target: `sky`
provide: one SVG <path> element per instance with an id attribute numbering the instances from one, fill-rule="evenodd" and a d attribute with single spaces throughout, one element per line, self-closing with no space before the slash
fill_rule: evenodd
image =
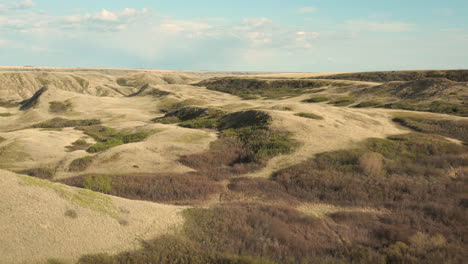
<path id="1" fill-rule="evenodd" d="M 225 1 L 215 0 L 59 0 L 0 0 L 0 65 L 23 66 L 118 68 L 140 68 L 186 70 L 286 72 L 333 72 L 424 69 L 468 69 L 468 0 L 247 0 Z"/>

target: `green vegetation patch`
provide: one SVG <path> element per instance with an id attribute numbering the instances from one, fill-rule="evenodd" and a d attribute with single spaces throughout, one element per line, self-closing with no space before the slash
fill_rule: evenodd
<path id="1" fill-rule="evenodd" d="M 206 104 L 206 102 L 202 100 L 196 99 L 187 99 L 183 100 L 169 99 L 164 99 L 163 101 L 162 99 L 158 105 L 159 110 L 164 113 L 167 113 L 172 112 L 181 108 L 191 106 L 201 106 Z"/>
<path id="2" fill-rule="evenodd" d="M 71 146 L 66 146 L 66 149 L 70 152 L 76 151 L 79 150 L 85 150 L 89 148 L 92 144 L 89 144 L 86 140 L 82 139 L 79 139 L 74 142 L 73 142 Z"/>
<path id="3" fill-rule="evenodd" d="M 333 100 L 328 104 L 332 104 L 336 106 L 347 106 L 352 104 L 355 103 L 355 99 L 351 96 L 346 96 L 348 97 L 344 97 Z"/>
<path id="4" fill-rule="evenodd" d="M 361 102 L 353 107 L 357 108 L 371 108 L 380 107 L 385 103 L 378 101 L 371 100 L 369 101 L 365 101 Z"/>
<path id="5" fill-rule="evenodd" d="M 62 101 L 64 102 L 58 101 L 52 101 L 54 102 L 49 102 L 49 112 L 55 114 L 63 114 L 72 110 L 72 103 L 69 101 Z"/>
<path id="6" fill-rule="evenodd" d="M 102 194 L 90 191 L 85 189 L 79 190 L 71 190 L 67 189 L 64 185 L 58 184 L 48 181 L 26 176 L 21 178 L 25 184 L 39 187 L 44 188 L 55 191 L 59 196 L 72 203 L 79 206 L 95 211 L 104 215 L 107 215 L 113 218 L 118 219 L 119 215 L 119 211 L 112 202 L 111 198 Z"/>
<path id="7" fill-rule="evenodd" d="M 409 200 L 414 201 L 427 201 L 426 199 L 437 199 L 436 195 L 430 198 L 424 193 L 428 192 L 434 194 L 432 188 L 440 182 L 453 183 L 463 181 L 463 172 L 456 173 L 467 161 L 468 148 L 449 141 L 439 136 L 416 133 L 400 135 L 392 136 L 385 139 L 379 138 L 372 138 L 365 141 L 361 148 L 348 150 L 343 150 L 318 154 L 315 158 L 303 163 L 278 172 L 273 177 L 274 181 L 281 184 L 290 195 L 310 201 L 320 201 L 340 204 L 341 205 L 358 204 L 362 206 L 368 204 L 380 204 L 393 201 Z M 452 172 L 460 178 L 454 182 L 450 176 Z M 445 195 L 444 191 L 440 190 L 439 195 Z M 447 186 L 440 186 L 442 190 Z"/>
<path id="8" fill-rule="evenodd" d="M 155 88 L 152 87 L 148 84 L 143 85 L 138 91 L 127 96 L 128 97 L 144 96 L 148 96 L 149 95 L 157 98 L 167 96 L 173 94 L 173 93 Z"/>
<path id="9" fill-rule="evenodd" d="M 179 125 L 183 127 L 192 128 L 216 128 L 218 124 L 217 122 L 225 113 L 224 111 L 217 109 L 212 108 L 192 107 L 184 107 L 169 113 L 164 116 L 159 118 L 153 119 L 153 123 L 154 122 L 165 124 L 180 123 Z"/>
<path id="10" fill-rule="evenodd" d="M 242 148 L 246 150 L 246 154 L 242 159 L 243 162 L 256 162 L 261 163 L 277 155 L 290 153 L 294 149 L 297 147 L 297 142 L 291 139 L 291 135 L 286 132 L 273 131 L 269 129 L 255 127 L 249 126 L 251 127 L 245 127 L 234 129 L 229 129 L 222 131 L 221 137 L 224 137 L 232 141 L 237 141 L 241 144 Z"/>
<path id="11" fill-rule="evenodd" d="M 114 175 L 82 175 L 61 180 L 59 181 L 65 184 L 130 199 L 144 200 L 157 202 L 180 203 L 190 203 L 196 201 L 204 200 L 221 190 L 221 186 L 201 175 L 195 175 L 189 173 L 185 174 L 158 174 Z"/>
<path id="12" fill-rule="evenodd" d="M 76 159 L 71 162 L 69 166 L 69 171 L 72 172 L 81 172 L 87 169 L 92 163 L 95 157 L 93 156 L 88 156 L 82 158 Z"/>
<path id="13" fill-rule="evenodd" d="M 108 194 L 111 192 L 113 184 L 113 180 L 110 176 L 102 175 L 99 175 L 95 176 L 87 176 L 85 179 L 84 188 L 90 190 L 103 193 Z"/>
<path id="14" fill-rule="evenodd" d="M 86 126 L 90 126 L 97 125 L 101 124 L 101 121 L 97 119 L 76 120 L 70 120 L 62 118 L 55 118 L 50 120 L 31 126 L 34 128 L 58 128 L 71 127 Z"/>
<path id="15" fill-rule="evenodd" d="M 386 104 L 382 107 L 394 109 L 402 109 L 407 110 L 428 112 L 448 114 L 461 116 L 466 117 L 468 116 L 468 105 L 464 104 L 459 104 L 443 101 L 436 101 L 429 103 L 420 103 L 409 100 L 402 100 L 397 102 Z"/>
<path id="16" fill-rule="evenodd" d="M 301 112 L 302 113 L 297 113 L 294 115 L 298 116 L 311 119 L 319 120 L 323 120 L 324 118 L 322 116 L 315 114 L 311 113 Z"/>
<path id="17" fill-rule="evenodd" d="M 338 86 L 338 87 L 347 85 L 346 83 L 315 80 L 269 80 L 253 79 L 233 78 L 230 77 L 226 78 L 216 78 L 200 82 L 195 85 L 204 86 L 211 90 L 219 91 L 239 96 L 244 99 L 255 99 L 259 98 L 274 99 L 280 99 L 298 96 L 309 92 L 321 87 L 330 86 Z"/>
<path id="18" fill-rule="evenodd" d="M 27 170 L 22 171 L 19 173 L 24 174 L 25 174 L 32 177 L 43 179 L 53 179 L 56 173 L 55 169 L 49 168 L 43 167 L 45 168 L 35 168 Z"/>
<path id="19" fill-rule="evenodd" d="M 3 143 L 1 142 L 6 141 L 6 139 L 5 138 L 0 136 L 0 143 Z"/>
<path id="20" fill-rule="evenodd" d="M 184 210 L 185 223 L 183 233 L 191 240 L 201 245 L 207 250 L 213 252 L 224 252 L 235 255 L 246 256 L 261 256 L 267 259 L 281 263 L 322 263 L 312 261 L 314 255 L 325 249 L 338 247 L 338 239 L 332 237 L 330 233 L 324 230 L 321 221 L 314 218 L 305 216 L 291 208 L 280 206 L 264 206 L 256 204 L 228 204 L 208 209 L 197 208 Z M 309 236 L 315 239 L 306 238 Z"/>
<path id="21" fill-rule="evenodd" d="M 219 118 L 196 118 L 196 119 L 185 121 L 180 123 L 179 125 L 182 127 L 197 129 L 206 128 L 210 129 L 214 129 L 218 127 L 219 125 L 218 120 L 219 122 Z"/>
<path id="22" fill-rule="evenodd" d="M 146 131 L 134 132 L 116 131 L 115 129 L 103 126 L 90 126 L 88 127 L 77 127 L 78 130 L 82 130 L 85 134 L 94 138 L 98 142 L 87 149 L 88 152 L 93 153 L 101 152 L 120 145 L 132 143 L 139 142 L 143 141 L 153 134 L 158 131 Z"/>
<path id="23" fill-rule="evenodd" d="M 314 78 L 321 79 L 353 80 L 358 81 L 379 82 L 402 81 L 407 81 L 420 80 L 428 78 L 441 78 L 448 79 L 453 81 L 462 82 L 468 82 L 468 70 L 442 70 L 436 71 L 432 70 L 430 71 L 393 71 L 371 72 L 347 73 L 342 74 L 338 74 L 327 76 L 320 76 Z"/>
<path id="24" fill-rule="evenodd" d="M 123 252 L 116 255 L 103 254 L 87 255 L 80 258 L 77 264 L 130 264 L 147 263 L 170 264 L 180 263 L 201 264 L 276 264 L 276 262 L 269 261 L 258 257 L 237 257 L 227 254 L 212 252 L 203 247 L 203 245 L 195 243 L 181 236 L 171 235 L 164 235 L 154 240 L 144 242 L 139 250 Z"/>
<path id="25" fill-rule="evenodd" d="M 234 128 L 233 129 L 245 127 L 268 127 L 272 121 L 272 117 L 267 113 L 262 111 L 254 110 L 248 110 L 246 111 L 242 111 L 229 114 L 226 115 L 219 120 L 219 129 L 223 130 L 228 129 Z"/>
<path id="26" fill-rule="evenodd" d="M 331 100 L 330 98 L 323 96 L 315 96 L 317 97 L 312 97 L 308 99 L 302 101 L 302 102 L 311 103 L 316 103 L 325 102 Z"/>
<path id="27" fill-rule="evenodd" d="M 195 169 L 201 174 L 215 180 L 223 179 L 246 173 L 260 168 L 264 166 L 268 160 L 275 156 L 292 152 L 298 146 L 298 142 L 292 139 L 290 134 L 286 132 L 274 131 L 269 128 L 271 118 L 267 113 L 251 110 L 230 114 L 221 119 L 219 128 L 220 132 L 219 139 L 211 143 L 210 150 L 206 152 L 189 155 L 181 157 L 180 162 L 187 166 Z"/>
<path id="28" fill-rule="evenodd" d="M 408 114 L 397 114 L 393 119 L 393 121 L 418 132 L 430 133 L 453 138 L 463 141 L 466 143 L 468 142 L 468 120 L 456 120 L 430 117 L 422 115 Z"/>
<path id="29" fill-rule="evenodd" d="M 0 113 L 0 117 L 9 117 L 14 115 L 10 113 Z"/>

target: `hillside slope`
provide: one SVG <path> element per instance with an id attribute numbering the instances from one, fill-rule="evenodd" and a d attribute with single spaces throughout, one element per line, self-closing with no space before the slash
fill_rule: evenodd
<path id="1" fill-rule="evenodd" d="M 3 263 L 45 263 L 46 259 L 75 260 L 84 253 L 97 253 L 104 252 L 115 253 L 123 250 L 139 248 L 141 240 L 148 239 L 163 234 L 170 233 L 182 223 L 180 212 L 185 208 L 146 202 L 131 201 L 58 184 L 25 176 L 21 176 L 0 169 L 0 213 L 0 255 Z"/>

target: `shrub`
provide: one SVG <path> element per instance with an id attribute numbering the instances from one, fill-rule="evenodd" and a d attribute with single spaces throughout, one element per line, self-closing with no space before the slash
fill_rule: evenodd
<path id="1" fill-rule="evenodd" d="M 231 129 L 223 130 L 219 139 L 212 144 L 209 151 L 205 153 L 199 153 L 180 157 L 180 161 L 185 165 L 195 169 L 200 173 L 209 177 L 217 180 L 243 174 L 257 169 L 264 166 L 264 163 L 269 159 L 277 155 L 289 153 L 299 144 L 290 138 L 288 133 L 272 131 L 266 128 L 246 127 L 237 129 Z"/>
<path id="2" fill-rule="evenodd" d="M 344 97 L 336 99 L 330 102 L 329 104 L 332 104 L 336 106 L 347 106 L 352 104 L 356 101 L 355 100 L 353 97 L 349 96 L 345 97 Z"/>
<path id="3" fill-rule="evenodd" d="M 87 149 L 88 152 L 93 153 L 101 152 L 120 145 L 125 144 L 139 142 L 143 141 L 155 132 L 153 131 L 143 131 L 132 133 L 131 132 L 117 131 L 111 128 L 103 126 L 92 126 L 88 127 L 79 127 L 76 129 L 84 131 L 85 134 L 94 138 L 98 142 Z"/>
<path id="4" fill-rule="evenodd" d="M 468 121 L 464 120 L 453 120 L 449 119 L 433 118 L 422 115 L 397 114 L 393 121 L 416 131 L 421 132 L 440 135 L 450 137 L 461 140 L 468 143 Z"/>
<path id="5" fill-rule="evenodd" d="M 256 99 L 260 98 L 275 99 L 279 99 L 297 96 L 307 93 L 321 87 L 331 86 L 335 86 L 339 87 L 347 85 L 347 83 L 337 82 L 333 82 L 318 80 L 266 80 L 250 78 L 234 78 L 229 77 L 225 78 L 215 78 L 203 81 L 194 85 L 201 86 L 205 86 L 209 89 L 219 91 L 236 95 L 244 99 Z"/>
<path id="6" fill-rule="evenodd" d="M 113 183 L 112 182 L 112 178 L 108 176 L 103 176 L 100 175 L 96 176 L 89 176 L 85 178 L 85 182 L 83 187 L 90 190 L 104 193 L 108 194 L 111 192 Z"/>
<path id="7" fill-rule="evenodd" d="M 282 185 L 287 193 L 294 197 L 309 201 L 321 201 L 340 204 L 361 204 L 381 204 L 393 201 L 419 201 L 436 200 L 447 195 L 447 191 L 453 195 L 460 193 L 458 184 L 462 183 L 464 174 L 460 171 L 456 180 L 448 176 L 450 171 L 459 169 L 468 164 L 467 155 L 467 148 L 456 144 L 437 136 L 417 134 L 407 134 L 403 135 L 392 136 L 387 139 L 368 139 L 361 149 L 337 151 L 317 155 L 314 159 L 278 172 L 273 175 L 273 180 Z M 386 177 L 376 177 L 371 174 L 379 174 Z"/>
<path id="8" fill-rule="evenodd" d="M 156 123 L 165 124 L 170 124 L 179 123 L 180 121 L 180 119 L 175 116 L 165 117 L 161 117 L 153 119 L 151 121 Z"/>
<path id="9" fill-rule="evenodd" d="M 66 146 L 67 150 L 70 152 L 72 152 L 78 150 L 84 150 L 88 149 L 91 145 L 86 140 L 82 139 L 79 139 L 74 142 L 73 142 L 71 146 Z"/>
<path id="10" fill-rule="evenodd" d="M 104 141 L 115 134 L 117 132 L 112 128 L 111 128 L 99 125 L 94 125 L 96 126 L 83 127 L 79 127 L 75 128 L 75 129 L 83 131 L 85 134 L 93 138 L 97 141 Z"/>
<path id="11" fill-rule="evenodd" d="M 204 128 L 214 129 L 218 127 L 219 125 L 218 120 L 220 119 L 216 118 L 198 118 L 196 119 L 190 120 L 182 122 L 179 125 L 182 127 L 197 129 Z"/>
<path id="12" fill-rule="evenodd" d="M 316 219 L 304 216 L 294 209 L 280 206 L 266 206 L 251 204 L 230 204 L 207 209 L 197 208 L 184 210 L 185 221 L 184 233 L 187 237 L 209 251 L 222 252 L 244 256 L 262 256 L 283 263 L 306 263 L 307 259 L 333 248 L 339 247 L 339 241 L 333 234 L 325 231 L 323 223 Z"/>
<path id="13" fill-rule="evenodd" d="M 387 104 L 382 107 L 394 109 L 402 109 L 407 110 L 429 112 L 440 113 L 464 116 L 464 117 L 468 116 L 468 106 L 451 102 L 441 101 L 434 101 L 430 103 L 421 103 L 417 101 L 407 100 L 402 100 L 395 102 Z"/>
<path id="14" fill-rule="evenodd" d="M 315 96 L 317 97 L 312 97 L 308 99 L 302 101 L 302 102 L 311 103 L 316 103 L 325 102 L 330 100 L 330 98 L 323 96 Z"/>
<path id="15" fill-rule="evenodd" d="M 54 102 L 49 102 L 49 112 L 56 114 L 62 114 L 72 110 L 72 103 L 69 101 L 59 102 L 61 101 L 52 101 Z"/>
<path id="16" fill-rule="evenodd" d="M 101 121 L 96 119 L 78 120 L 71 120 L 60 118 L 55 118 L 35 125 L 33 125 L 33 128 L 57 128 L 72 127 L 87 126 L 91 126 L 101 124 Z"/>
<path id="17" fill-rule="evenodd" d="M 221 190 L 219 185 L 207 179 L 206 177 L 187 173 L 188 174 L 158 174 L 114 175 L 84 175 L 60 180 L 60 182 L 73 186 L 90 189 L 96 191 L 130 199 L 145 200 L 158 202 L 181 203 L 192 203 L 207 199 L 211 195 Z"/>
<path id="18" fill-rule="evenodd" d="M 124 219 L 119 219 L 118 221 L 120 225 L 124 226 L 128 226 L 129 225 L 129 221 Z"/>
<path id="19" fill-rule="evenodd" d="M 47 264 L 68 264 L 68 262 L 62 260 L 56 259 L 48 259 L 46 263 Z"/>
<path id="20" fill-rule="evenodd" d="M 22 171 L 19 173 L 25 174 L 29 176 L 38 178 L 43 179 L 51 179 L 55 176 L 56 170 L 51 168 L 47 168 L 43 167 L 45 168 L 36 168 Z"/>
<path id="21" fill-rule="evenodd" d="M 254 127 L 266 127 L 272 122 L 272 118 L 269 114 L 262 111 L 254 110 L 248 110 L 246 111 L 242 111 L 233 113 L 226 115 L 219 120 L 219 129 L 223 130 L 226 129 L 234 129 L 253 126 Z"/>
<path id="22" fill-rule="evenodd" d="M 297 113 L 294 115 L 298 116 L 311 119 L 319 120 L 323 120 L 324 118 L 321 116 L 311 113 L 307 113 L 301 112 L 302 113 Z"/>
<path id="23" fill-rule="evenodd" d="M 119 138 L 112 137 L 102 142 L 99 142 L 93 145 L 86 150 L 90 153 L 95 153 L 104 151 L 117 146 L 125 144 L 123 140 Z"/>
<path id="24" fill-rule="evenodd" d="M 179 125 L 183 127 L 194 128 L 216 128 L 218 125 L 218 119 L 222 117 L 225 114 L 223 110 L 207 108 L 195 107 L 185 107 L 172 112 L 171 112 L 160 118 L 153 119 L 154 122 L 166 124 L 176 123 L 183 122 Z"/>
<path id="25" fill-rule="evenodd" d="M 87 169 L 92 163 L 94 159 L 94 156 L 88 156 L 82 158 L 76 159 L 71 162 L 69 166 L 69 171 L 72 172 L 81 172 Z"/>
<path id="26" fill-rule="evenodd" d="M 256 258 L 240 258 L 220 253 L 211 252 L 191 241 L 187 239 L 175 236 L 165 235 L 153 240 L 144 242 L 141 249 L 133 251 L 128 251 L 112 256 L 105 254 L 89 255 L 81 257 L 77 264 L 134 264 L 147 263 L 170 264 L 178 263 L 203 264 L 275 264 L 276 263 L 264 259 Z"/>
<path id="27" fill-rule="evenodd" d="M 161 100 L 159 105 L 158 106 L 160 111 L 164 113 L 168 113 L 184 107 L 193 106 L 197 106 L 204 105 L 206 102 L 202 100 L 194 99 L 188 99 L 180 101 L 179 100 L 171 99 L 164 99 L 166 100 Z"/>
<path id="28" fill-rule="evenodd" d="M 77 213 L 76 211 L 72 209 L 67 209 L 69 210 L 66 210 L 64 215 L 68 217 L 73 218 L 73 219 L 78 217 Z"/>
<path id="29" fill-rule="evenodd" d="M 358 104 L 353 107 L 360 108 L 370 108 L 379 107 L 383 105 L 383 103 L 382 102 L 370 100 L 371 101 L 365 101 L 361 102 Z"/>
<path id="30" fill-rule="evenodd" d="M 359 162 L 359 166 L 366 176 L 377 177 L 383 176 L 384 172 L 383 156 L 379 153 L 372 152 L 364 154 L 360 157 Z"/>

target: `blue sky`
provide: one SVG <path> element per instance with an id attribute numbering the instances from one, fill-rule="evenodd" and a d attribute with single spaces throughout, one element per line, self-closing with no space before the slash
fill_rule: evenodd
<path id="1" fill-rule="evenodd" d="M 30 65 L 34 66 L 140 68 L 195 70 L 313 72 L 334 71 L 356 71 L 422 69 L 451 69 L 468 68 L 468 1 L 464 0 L 391 0 L 243 0 L 231 1 L 199 0 L 195 1 L 121 0 L 0 0 L 0 65 Z"/>

